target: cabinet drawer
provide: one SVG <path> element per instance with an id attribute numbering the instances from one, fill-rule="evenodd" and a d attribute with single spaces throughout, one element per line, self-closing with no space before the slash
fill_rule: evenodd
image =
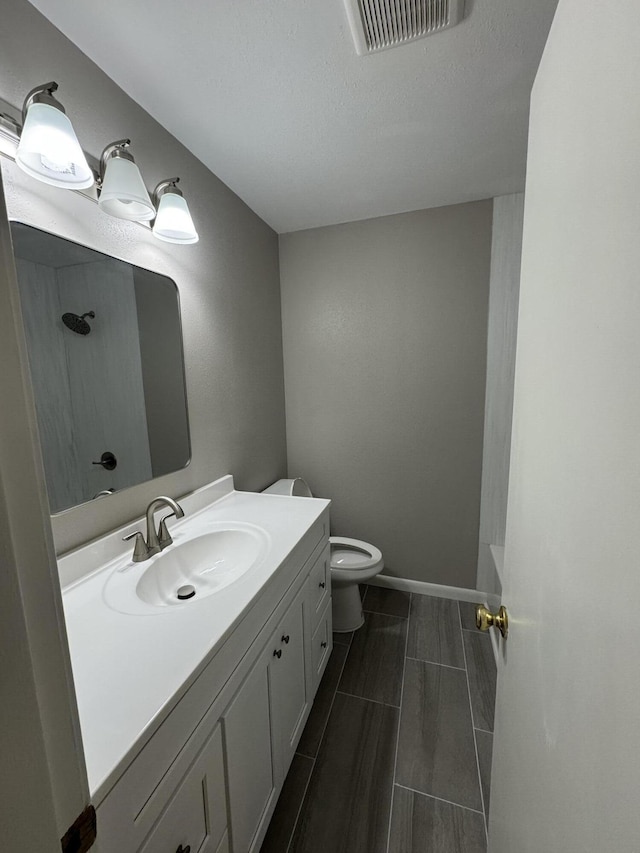
<path id="1" fill-rule="evenodd" d="M 140 853 L 175 853 L 181 844 L 183 849 L 190 847 L 191 853 L 217 853 L 218 849 L 225 850 L 225 846 L 219 847 L 226 836 L 227 817 L 221 731 L 219 724 L 182 781 L 147 839 L 140 849 Z"/>
<path id="2" fill-rule="evenodd" d="M 319 624 L 314 633 L 312 639 L 312 676 L 314 691 L 315 691 L 326 666 L 327 661 L 332 649 L 333 644 L 332 639 L 332 622 L 331 599 L 329 599 L 321 616 Z"/>
<path id="3" fill-rule="evenodd" d="M 330 561 L 330 549 L 328 543 L 322 551 L 311 570 L 308 580 L 308 599 L 312 621 L 312 631 L 315 632 L 331 594 Z"/>

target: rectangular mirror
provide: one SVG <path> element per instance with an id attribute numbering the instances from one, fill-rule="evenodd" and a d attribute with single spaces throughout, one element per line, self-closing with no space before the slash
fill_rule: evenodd
<path id="1" fill-rule="evenodd" d="M 185 467 L 191 459 L 178 290 L 172 279 L 138 267 L 22 223 L 10 223 L 50 507 L 52 514 Z"/>

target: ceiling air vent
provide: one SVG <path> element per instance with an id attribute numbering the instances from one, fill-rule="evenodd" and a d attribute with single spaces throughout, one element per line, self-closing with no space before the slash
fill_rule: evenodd
<path id="1" fill-rule="evenodd" d="M 464 0 L 344 0 L 357 52 L 361 55 L 395 47 L 427 36 L 455 25 L 461 21 L 464 13 Z"/>

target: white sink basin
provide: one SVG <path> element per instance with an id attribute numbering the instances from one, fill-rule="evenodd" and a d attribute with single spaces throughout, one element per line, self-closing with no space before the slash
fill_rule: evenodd
<path id="1" fill-rule="evenodd" d="M 261 528 L 248 524 L 232 523 L 228 525 L 219 524 L 177 533 L 174 538 L 174 544 L 158 555 L 140 563 L 128 562 L 114 570 L 105 584 L 104 598 L 112 608 L 126 612 L 140 613 L 152 609 L 166 610 L 178 606 L 189 606 L 210 596 L 237 582 L 262 561 L 268 551 L 269 537 Z"/>

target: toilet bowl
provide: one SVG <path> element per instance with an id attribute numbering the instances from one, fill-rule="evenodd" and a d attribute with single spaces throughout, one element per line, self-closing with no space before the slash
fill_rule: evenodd
<path id="1" fill-rule="evenodd" d="M 359 588 L 359 584 L 368 582 L 384 568 L 384 562 L 380 550 L 374 546 L 360 540 L 342 537 L 330 537 L 332 594 L 333 598 L 333 630 L 337 632 L 350 632 L 362 626 L 364 619 Z"/>
<path id="2" fill-rule="evenodd" d="M 359 584 L 368 582 L 385 567 L 381 551 L 374 546 L 363 541 L 344 537 L 330 537 L 333 631 L 340 633 L 356 630 L 362 626 L 364 619 L 359 588 Z M 280 479 L 263 491 L 267 493 L 303 497 L 313 497 L 312 493 L 307 483 L 301 478 Z"/>

